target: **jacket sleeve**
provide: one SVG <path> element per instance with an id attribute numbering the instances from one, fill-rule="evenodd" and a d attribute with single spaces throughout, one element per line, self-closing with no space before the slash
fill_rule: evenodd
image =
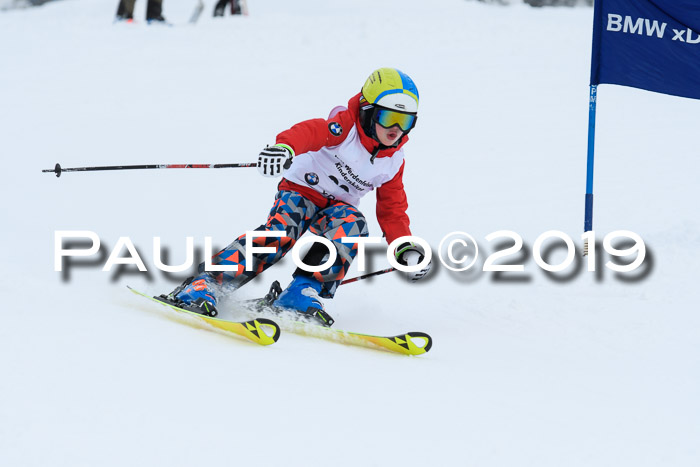
<path id="1" fill-rule="evenodd" d="M 342 143 L 346 138 L 349 131 L 354 123 L 354 118 L 351 112 L 347 109 L 340 112 L 330 119 L 326 120 L 321 118 L 308 120 L 299 123 L 277 135 L 276 144 L 286 144 L 294 149 L 295 155 L 313 151 L 317 151 L 326 146 L 336 146 Z"/>
<path id="2" fill-rule="evenodd" d="M 378 222 L 386 239 L 389 244 L 397 238 L 411 235 L 409 218 L 406 212 L 408 204 L 402 180 L 405 163 L 404 160 L 397 174 L 388 182 L 380 186 L 377 190 L 377 195 L 376 214 Z"/>

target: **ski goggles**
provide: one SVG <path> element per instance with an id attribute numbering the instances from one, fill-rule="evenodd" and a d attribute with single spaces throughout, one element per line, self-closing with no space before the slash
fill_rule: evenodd
<path id="1" fill-rule="evenodd" d="M 379 107 L 375 107 L 373 115 L 373 120 L 384 128 L 390 128 L 397 125 L 403 132 L 407 132 L 412 129 L 415 125 L 417 118 L 415 114 L 400 112 Z"/>

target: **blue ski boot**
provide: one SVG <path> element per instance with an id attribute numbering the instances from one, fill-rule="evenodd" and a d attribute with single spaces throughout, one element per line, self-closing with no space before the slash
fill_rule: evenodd
<path id="1" fill-rule="evenodd" d="M 190 278 L 177 288 L 170 294 L 174 302 L 186 309 L 193 312 L 213 317 L 217 315 L 216 305 L 217 301 L 214 293 L 210 287 L 214 281 L 209 274 L 205 273 L 194 278 Z"/>
<path id="2" fill-rule="evenodd" d="M 296 276 L 289 285 L 272 304 L 275 307 L 294 312 L 302 316 L 310 318 L 315 321 L 324 326 L 330 327 L 334 321 L 325 311 L 323 304 L 319 295 L 322 289 L 322 284 L 312 277 L 302 276 Z"/>

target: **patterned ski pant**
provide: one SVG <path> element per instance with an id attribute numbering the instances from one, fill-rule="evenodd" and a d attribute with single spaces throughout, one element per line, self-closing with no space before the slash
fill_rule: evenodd
<path id="1" fill-rule="evenodd" d="M 284 231 L 285 235 L 281 237 L 254 237 L 253 244 L 258 247 L 276 247 L 276 253 L 256 253 L 252 255 L 253 265 L 250 271 L 246 271 L 246 235 L 242 235 L 212 258 L 212 265 L 232 265 L 238 268 L 234 271 L 211 273 L 218 283 L 236 288 L 245 284 L 277 262 L 289 252 L 300 237 L 308 230 L 331 241 L 337 251 L 337 258 L 330 267 L 320 272 L 308 273 L 324 284 L 320 295 L 325 298 L 332 298 L 339 284 L 345 276 L 357 252 L 357 243 L 341 243 L 342 237 L 367 237 L 368 233 L 366 220 L 360 211 L 348 204 L 338 203 L 325 208 L 320 208 L 298 193 L 290 191 L 279 191 L 266 223 L 260 226 L 255 231 Z M 323 264 L 327 259 L 327 255 L 317 264 Z"/>

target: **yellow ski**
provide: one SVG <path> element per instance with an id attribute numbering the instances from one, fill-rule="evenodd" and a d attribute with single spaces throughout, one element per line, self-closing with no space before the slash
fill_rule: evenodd
<path id="1" fill-rule="evenodd" d="M 235 322 L 206 316 L 183 309 L 152 296 L 143 293 L 127 286 L 134 293 L 161 304 L 176 312 L 176 314 L 169 314 L 168 316 L 186 324 L 196 327 L 209 330 L 227 335 L 233 334 L 244 337 L 260 345 L 269 345 L 274 343 L 279 339 L 280 333 L 280 327 L 272 320 L 263 318 L 259 318 L 243 322 Z"/>
<path id="2" fill-rule="evenodd" d="M 324 326 L 307 320 L 295 313 L 285 310 L 277 309 L 270 307 L 257 307 L 251 304 L 256 302 L 254 299 L 243 304 L 243 309 L 253 314 L 274 317 L 284 331 L 306 336 L 314 337 L 344 344 L 364 347 L 377 350 L 384 350 L 404 355 L 420 355 L 428 352 L 432 346 L 432 337 L 422 332 L 411 332 L 390 337 L 359 333 L 346 331 Z"/>
<path id="3" fill-rule="evenodd" d="M 282 325 L 282 329 L 298 334 L 320 338 L 344 344 L 384 350 L 405 355 L 420 355 L 428 352 L 432 346 L 432 337 L 422 332 L 411 332 L 389 337 L 352 332 L 331 328 L 334 322 L 333 318 L 324 310 L 316 311 L 310 314 L 299 313 L 274 306 L 274 302 L 278 299 L 282 289 L 278 281 L 273 281 L 269 291 L 263 298 L 247 300 L 239 304 L 246 310 L 259 315 L 273 316 Z"/>
<path id="4" fill-rule="evenodd" d="M 346 331 L 298 321 L 280 321 L 284 330 L 300 334 L 324 339 L 348 345 L 360 346 L 373 349 L 379 349 L 405 355 L 420 355 L 428 352 L 432 346 L 432 339 L 428 334 L 421 332 L 411 332 L 390 337 L 365 334 Z"/>

